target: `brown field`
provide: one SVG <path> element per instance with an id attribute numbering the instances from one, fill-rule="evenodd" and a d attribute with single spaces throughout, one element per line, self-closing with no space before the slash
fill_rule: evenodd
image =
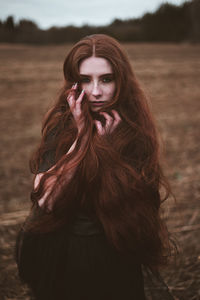
<path id="1" fill-rule="evenodd" d="M 176 204 L 171 200 L 164 204 L 169 230 L 177 241 L 179 252 L 177 257 L 166 270 L 161 271 L 176 300 L 195 300 L 200 299 L 200 157 L 199 149 L 200 139 L 200 45 L 180 44 L 130 44 L 125 46 L 136 74 L 148 96 L 157 122 L 163 144 L 162 148 L 164 153 L 163 166 L 177 200 Z M 1 213 L 0 226 L 1 235 L 0 240 L 0 299 L 4 300 L 19 299 L 29 299 L 28 292 L 19 282 L 13 256 L 13 249 L 17 230 L 27 214 L 30 203 L 29 197 L 32 181 L 32 176 L 29 171 L 28 160 L 30 155 L 39 141 L 42 117 L 57 95 L 62 83 L 62 63 L 70 46 L 65 45 L 57 46 L 42 46 L 8 45 L 0 45 L 0 91 L 1 99 L 0 103 L 1 151 L 0 155 L 1 163 L 0 175 L 1 179 L 0 185 L 1 189 L 0 209 Z"/>

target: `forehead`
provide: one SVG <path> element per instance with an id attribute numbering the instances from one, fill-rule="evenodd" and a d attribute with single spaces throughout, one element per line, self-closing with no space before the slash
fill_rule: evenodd
<path id="1" fill-rule="evenodd" d="M 80 63 L 79 70 L 80 74 L 94 75 L 96 74 L 113 73 L 112 67 L 110 63 L 107 59 L 99 57 L 90 57 L 85 59 Z"/>

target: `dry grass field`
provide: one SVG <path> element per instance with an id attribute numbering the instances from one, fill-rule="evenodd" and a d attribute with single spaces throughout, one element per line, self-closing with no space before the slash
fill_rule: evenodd
<path id="1" fill-rule="evenodd" d="M 179 251 L 177 257 L 166 270 L 161 271 L 176 300 L 195 300 L 200 299 L 200 154 L 199 150 L 200 138 L 200 45 L 180 44 L 129 44 L 125 46 L 136 74 L 149 98 L 161 136 L 163 156 L 162 163 L 166 174 L 169 179 L 176 198 L 176 204 L 170 199 L 165 205 L 165 213 L 170 231 L 177 242 Z M 0 109 L 1 147 L 0 158 L 1 162 L 0 175 L 0 185 L 1 189 L 0 210 L 1 214 L 0 221 L 0 300 L 22 300 L 29 299 L 28 292 L 19 282 L 13 256 L 13 252 L 16 234 L 28 211 L 30 203 L 29 197 L 32 181 L 32 176 L 29 171 L 28 162 L 30 155 L 35 148 L 40 138 L 41 123 L 43 115 L 57 96 L 63 80 L 62 71 L 63 61 L 69 49 L 69 45 L 49 46 L 1 45 L 0 46 Z"/>

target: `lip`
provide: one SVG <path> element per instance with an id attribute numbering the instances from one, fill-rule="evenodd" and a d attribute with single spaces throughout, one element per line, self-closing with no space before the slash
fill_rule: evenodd
<path id="1" fill-rule="evenodd" d="M 90 103 L 94 106 L 102 106 L 103 105 L 105 101 L 90 101 Z"/>

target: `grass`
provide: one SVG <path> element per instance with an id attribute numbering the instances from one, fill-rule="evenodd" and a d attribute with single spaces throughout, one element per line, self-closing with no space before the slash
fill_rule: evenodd
<path id="1" fill-rule="evenodd" d="M 147 95 L 158 126 L 162 142 L 162 164 L 177 200 L 176 205 L 171 199 L 165 205 L 165 215 L 169 229 L 177 241 L 180 252 L 176 260 L 163 272 L 163 276 L 177 300 L 195 300 L 200 299 L 200 212 L 200 184 L 199 180 L 200 168 L 199 142 L 200 122 L 200 62 L 199 58 L 200 46 L 187 44 L 147 44 L 128 44 L 124 45 L 130 58 L 135 73 Z M 23 217 L 21 212 L 26 212 L 30 205 L 29 195 L 32 183 L 32 176 L 29 171 L 28 164 L 28 159 L 39 141 L 42 118 L 44 114 L 56 97 L 63 83 L 62 66 L 64 59 L 70 47 L 69 45 L 51 46 L 34 46 L 1 44 L 0 49 L 1 70 L 0 75 L 0 104 L 1 116 L 0 120 L 1 136 L 1 149 L 0 158 L 1 162 L 0 177 L 1 196 L 0 207 L 2 224 L 1 229 L 0 250 L 3 269 L 1 273 L 2 280 L 1 299 L 28 299 L 25 289 L 19 285 L 12 255 L 16 232 Z"/>

